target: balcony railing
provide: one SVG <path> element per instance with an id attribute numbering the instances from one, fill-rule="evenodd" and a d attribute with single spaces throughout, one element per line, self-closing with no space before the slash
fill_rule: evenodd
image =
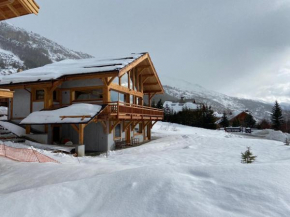
<path id="1" fill-rule="evenodd" d="M 105 102 L 101 103 L 91 102 L 89 104 L 103 105 L 107 105 L 104 109 L 99 115 L 99 116 L 103 118 L 111 117 L 115 117 L 119 119 L 144 119 L 161 120 L 164 118 L 164 114 L 163 110 L 145 106 L 138 105 L 122 102 Z M 56 104 L 50 109 L 52 110 L 57 109 L 63 107 L 70 106 L 68 105 L 64 105 L 60 106 Z"/>
<path id="2" fill-rule="evenodd" d="M 106 110 L 102 112 L 102 115 L 116 116 L 117 117 L 123 119 L 121 118 L 128 119 L 155 119 L 162 120 L 164 116 L 164 114 L 163 110 L 145 106 L 143 106 L 132 104 L 121 102 L 111 102 L 107 103 L 104 104 L 107 104 Z"/>

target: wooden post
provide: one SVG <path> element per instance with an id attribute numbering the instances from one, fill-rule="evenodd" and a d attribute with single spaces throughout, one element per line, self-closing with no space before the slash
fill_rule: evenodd
<path id="1" fill-rule="evenodd" d="M 79 124 L 79 144 L 82 145 L 84 144 L 84 132 L 85 124 Z"/>
<path id="2" fill-rule="evenodd" d="M 147 137 L 148 135 L 148 140 L 151 140 L 151 129 L 152 123 L 150 120 L 150 122 L 147 126 L 147 135 L 148 133 Z"/>
<path id="3" fill-rule="evenodd" d="M 31 132 L 31 125 L 26 125 L 26 134 L 30 134 Z"/>

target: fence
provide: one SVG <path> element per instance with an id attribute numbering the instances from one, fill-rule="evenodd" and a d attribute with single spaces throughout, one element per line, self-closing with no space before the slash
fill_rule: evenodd
<path id="1" fill-rule="evenodd" d="M 31 162 L 46 163 L 51 162 L 56 163 L 60 163 L 55 160 L 32 149 L 27 149 L 15 148 L 7 146 L 3 144 L 0 144 L 0 156 L 2 156 L 10 159 L 15 161 L 24 162 Z"/>

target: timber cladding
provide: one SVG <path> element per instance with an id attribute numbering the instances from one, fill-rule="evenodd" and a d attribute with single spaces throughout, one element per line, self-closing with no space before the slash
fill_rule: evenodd
<path id="1" fill-rule="evenodd" d="M 21 16 L 31 14 L 38 14 L 39 10 L 39 7 L 37 3 L 33 0 L 0 0 L 0 21 L 4 20 Z"/>

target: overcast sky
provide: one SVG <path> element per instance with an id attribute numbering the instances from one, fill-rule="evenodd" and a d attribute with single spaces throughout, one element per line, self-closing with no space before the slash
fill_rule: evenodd
<path id="1" fill-rule="evenodd" d="M 180 78 L 229 95 L 263 99 L 269 101 L 277 99 L 290 102 L 290 0 L 80 0 L 35 0 L 42 7 L 38 16 L 27 16 L 20 19 L 13 19 L 8 22 L 15 25 L 38 33 L 71 49 L 88 53 L 96 57 L 117 55 L 127 53 L 148 51 L 161 78 L 167 75 Z"/>

